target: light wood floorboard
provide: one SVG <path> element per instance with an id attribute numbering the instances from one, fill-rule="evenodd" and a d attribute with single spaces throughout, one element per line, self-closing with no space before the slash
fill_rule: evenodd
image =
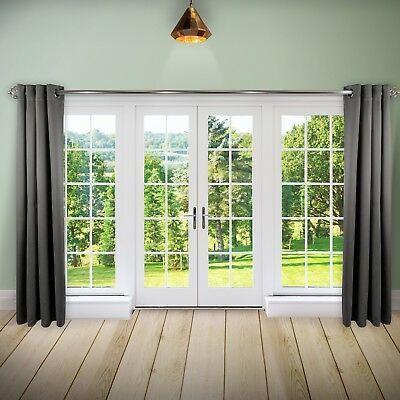
<path id="1" fill-rule="evenodd" d="M 127 347 L 119 367 L 112 387 L 109 394 L 109 399 L 119 399 L 123 400 L 130 399 L 144 399 L 145 397 L 151 372 L 158 347 L 166 315 L 166 310 L 142 310 L 140 312 Z"/>
<path id="2" fill-rule="evenodd" d="M 15 314 L 15 312 L 14 311 L 4 310 L 0 310 L 0 331 L 4 328 L 5 324 L 6 326 L 7 324 Z"/>
<path id="3" fill-rule="evenodd" d="M 351 328 L 366 358 L 386 400 L 391 400 L 400 399 L 400 354 L 386 330 L 383 326 L 376 327 L 369 323 L 365 327 L 361 328 L 352 322 Z"/>
<path id="4" fill-rule="evenodd" d="M 157 353 L 152 371 L 146 396 L 147 400 L 159 400 L 157 399 L 170 400 L 179 399 L 181 391 L 186 359 L 193 314 L 193 310 L 169 310 L 167 314 Z"/>
<path id="5" fill-rule="evenodd" d="M 266 314 L 261 312 L 260 317 L 264 352 L 268 386 L 269 399 L 309 399 L 309 395 L 304 373 L 295 338 L 291 321 L 289 318 L 267 318 Z"/>
<path id="6" fill-rule="evenodd" d="M 106 320 L 97 336 L 89 353 L 81 367 L 70 389 L 66 398 L 69 400 L 85 400 L 106 399 L 110 389 L 120 362 L 135 324 L 138 314 L 137 310 L 130 320 L 125 321 L 111 320 Z"/>
<path id="7" fill-rule="evenodd" d="M 351 329 L 344 327 L 340 320 L 332 318 L 321 319 L 322 325 L 343 381 L 348 395 L 351 400 L 366 399 L 378 399 L 383 398 L 370 368 L 364 357 Z"/>
<path id="8" fill-rule="evenodd" d="M 221 310 L 196 310 L 194 313 L 184 377 L 182 391 L 181 399 L 186 400 L 216 400 L 223 399 L 224 393 L 224 363 L 225 341 L 225 311 Z"/>
<path id="9" fill-rule="evenodd" d="M 318 318 L 305 318 L 303 319 L 293 318 L 293 325 L 297 341 L 307 380 L 310 393 L 312 399 L 334 400 L 343 399 L 348 399 L 334 359 L 328 344 L 322 327 Z"/>
<path id="10" fill-rule="evenodd" d="M 68 325 L 68 321 L 63 327 L 58 327 L 54 322 L 47 328 L 43 328 L 40 324 L 36 324 L 25 337 L 24 339 L 7 360 L 0 369 L 0 378 L 1 398 L 11 400 L 20 398 L 42 364 Z"/>
<path id="11" fill-rule="evenodd" d="M 123 399 L 204 400 L 310 399 L 314 400 L 345 399 L 400 399 L 400 313 L 394 313 L 391 324 L 377 328 L 369 324 L 363 329 L 353 324 L 351 328 L 345 328 L 339 319 L 317 319 L 267 318 L 264 311 L 248 310 L 137 310 L 128 321 L 106 320 L 74 320 L 59 328 L 54 323 L 48 328 L 43 328 L 38 324 L 31 328 L 16 324 L 14 313 L 0 311 L 0 362 L 0 399 L 61 400 Z"/>
<path id="12" fill-rule="evenodd" d="M 226 343 L 225 366 L 225 400 L 235 400 L 250 399 L 255 400 L 267 398 L 267 391 L 264 360 L 261 340 L 259 320 L 258 312 L 251 310 L 227 310 L 226 315 Z"/>
<path id="13" fill-rule="evenodd" d="M 51 399 L 52 400 L 64 399 L 72 382 L 91 346 L 102 324 L 102 321 L 96 320 L 78 320 L 71 320 L 54 348 L 38 371 L 22 397 L 25 400 Z"/>
<path id="14" fill-rule="evenodd" d="M 0 366 L 4 365 L 3 364 L 12 353 L 31 328 L 26 325 L 17 325 L 15 315 L 4 327 L 1 331 L 0 340 Z"/>

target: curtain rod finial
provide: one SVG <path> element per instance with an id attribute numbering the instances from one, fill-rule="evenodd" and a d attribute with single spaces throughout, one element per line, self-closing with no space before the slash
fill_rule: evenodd
<path id="1" fill-rule="evenodd" d="M 13 86 L 8 92 L 8 93 L 13 99 L 17 99 L 18 98 L 17 93 L 17 86 Z"/>
<path id="2" fill-rule="evenodd" d="M 400 90 L 399 90 L 395 87 L 394 87 L 390 89 L 389 92 L 390 96 L 394 98 L 398 97 L 400 94 Z"/>

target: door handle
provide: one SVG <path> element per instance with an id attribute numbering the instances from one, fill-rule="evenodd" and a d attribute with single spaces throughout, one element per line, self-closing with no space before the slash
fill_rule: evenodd
<path id="1" fill-rule="evenodd" d="M 205 213 L 205 207 L 202 207 L 202 229 L 205 229 L 205 218 L 209 216 L 209 215 Z"/>
<path id="2" fill-rule="evenodd" d="M 193 207 L 193 214 L 186 214 L 183 216 L 187 217 L 191 217 L 193 218 L 192 222 L 193 220 L 193 229 L 196 229 L 197 227 L 197 211 L 196 207 Z"/>

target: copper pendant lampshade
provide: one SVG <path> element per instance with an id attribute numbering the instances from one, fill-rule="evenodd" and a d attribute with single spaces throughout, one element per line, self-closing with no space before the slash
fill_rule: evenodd
<path id="1" fill-rule="evenodd" d="M 171 35 L 176 41 L 186 43 L 198 43 L 206 41 L 211 35 L 210 31 L 201 18 L 199 14 L 196 9 L 192 5 L 192 1 L 190 1 L 190 4 L 171 33 Z"/>

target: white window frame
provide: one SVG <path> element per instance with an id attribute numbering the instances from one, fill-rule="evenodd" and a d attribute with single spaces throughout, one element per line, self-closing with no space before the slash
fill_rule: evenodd
<path id="1" fill-rule="evenodd" d="M 68 295 L 127 295 L 135 297 L 135 246 L 141 246 L 134 241 L 137 236 L 135 227 L 136 215 L 135 182 L 137 182 L 135 140 L 135 110 L 137 106 L 175 106 L 222 107 L 226 106 L 261 107 L 262 118 L 261 159 L 262 164 L 259 182 L 259 192 L 262 197 L 254 202 L 260 201 L 261 250 L 258 258 L 262 266 L 262 297 L 273 295 L 333 295 L 342 293 L 340 288 L 281 288 L 280 283 L 281 253 L 281 176 L 280 172 L 281 152 L 281 139 L 280 120 L 282 115 L 343 114 L 343 96 L 305 95 L 185 95 L 119 95 L 97 96 L 89 95 L 65 96 L 65 114 L 110 114 L 113 109 L 117 115 L 116 158 L 116 287 L 87 289 L 71 288 L 67 289 Z"/>

